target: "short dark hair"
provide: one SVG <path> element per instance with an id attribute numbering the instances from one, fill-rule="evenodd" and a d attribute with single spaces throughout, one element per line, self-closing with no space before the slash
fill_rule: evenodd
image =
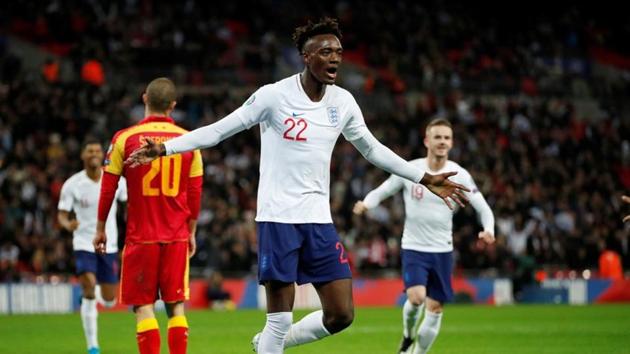
<path id="1" fill-rule="evenodd" d="M 341 40 L 342 36 L 337 19 L 327 17 L 323 17 L 316 23 L 314 23 L 309 20 L 307 24 L 296 28 L 292 37 L 297 49 L 301 53 L 303 52 L 303 48 L 306 42 L 311 38 L 317 35 L 326 34 L 332 34 Z"/>
<path id="2" fill-rule="evenodd" d="M 428 131 L 431 127 L 436 126 L 446 126 L 452 129 L 452 125 L 447 119 L 443 118 L 436 118 L 432 120 L 427 124 L 425 131 Z"/>
<path id="3" fill-rule="evenodd" d="M 169 78 L 161 77 L 150 82 L 146 89 L 147 99 L 147 104 L 150 110 L 154 112 L 165 112 L 169 109 L 171 105 L 176 99 L 176 91 L 175 84 Z"/>
<path id="4" fill-rule="evenodd" d="M 94 145 L 98 144 L 102 149 L 102 142 L 97 139 L 93 137 L 89 137 L 85 138 L 81 145 L 81 151 L 83 151 L 90 145 Z"/>

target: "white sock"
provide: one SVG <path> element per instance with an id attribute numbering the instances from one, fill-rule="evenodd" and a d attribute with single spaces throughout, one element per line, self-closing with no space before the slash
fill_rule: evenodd
<path id="1" fill-rule="evenodd" d="M 96 306 L 96 300 L 92 299 L 82 298 L 80 313 L 82 321 L 83 327 L 88 349 L 94 347 L 98 347 L 97 332 L 97 320 L 98 314 Z"/>
<path id="2" fill-rule="evenodd" d="M 425 315 L 418 332 L 418 340 L 416 344 L 416 349 L 414 350 L 414 354 L 423 354 L 427 353 L 433 343 L 439 332 L 442 318 L 442 313 L 433 313 L 425 309 Z"/>
<path id="3" fill-rule="evenodd" d="M 114 300 L 108 301 L 103 299 L 102 305 L 106 308 L 113 308 L 116 304 L 116 298 L 112 299 Z"/>
<path id="4" fill-rule="evenodd" d="M 422 311 L 424 304 L 417 306 L 413 304 L 408 300 L 406 300 L 403 306 L 402 315 L 403 313 L 403 336 L 407 338 L 412 337 L 412 333 L 414 333 L 414 329 Z"/>
<path id="5" fill-rule="evenodd" d="M 266 324 L 261 334 L 259 343 L 258 344 L 257 353 L 262 354 L 279 354 L 283 353 L 284 341 L 287 334 L 291 326 L 293 316 L 292 312 L 278 312 L 276 313 L 268 313 Z"/>
<path id="6" fill-rule="evenodd" d="M 323 323 L 323 310 L 319 310 L 310 313 L 291 326 L 285 338 L 284 348 L 288 348 L 312 342 L 331 335 L 325 327 Z"/>

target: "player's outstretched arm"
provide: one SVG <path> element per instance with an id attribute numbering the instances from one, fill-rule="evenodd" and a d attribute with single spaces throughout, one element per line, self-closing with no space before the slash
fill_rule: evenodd
<path id="1" fill-rule="evenodd" d="M 626 203 L 630 204 L 630 197 L 624 195 L 623 197 L 622 195 L 622 201 Z M 627 215 L 623 217 L 623 222 L 625 222 L 630 221 L 630 215 Z"/>
<path id="2" fill-rule="evenodd" d="M 434 175 L 429 174 L 408 162 L 403 159 L 381 143 L 367 130 L 361 137 L 351 142 L 367 160 L 376 166 L 386 171 L 414 182 L 423 184 L 433 193 L 442 198 L 449 208 L 453 209 L 454 207 L 450 201 L 451 200 L 464 207 L 464 203 L 468 201 L 467 197 L 462 192 L 471 190 L 448 179 L 448 177 L 455 175 L 458 172 L 451 172 Z"/>
<path id="3" fill-rule="evenodd" d="M 152 140 L 148 139 L 146 144 L 132 152 L 124 163 L 134 167 L 143 164 L 147 164 L 158 157 L 211 147 L 216 145 L 227 138 L 239 132 L 248 128 L 241 119 L 237 110 L 224 118 L 212 124 L 197 129 L 187 133 L 161 144 L 155 144 Z"/>

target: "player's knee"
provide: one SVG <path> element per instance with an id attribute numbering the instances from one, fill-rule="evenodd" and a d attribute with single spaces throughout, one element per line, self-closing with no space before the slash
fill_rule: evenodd
<path id="1" fill-rule="evenodd" d="M 354 319 L 354 311 L 350 310 L 349 311 L 345 311 L 325 317 L 324 320 L 324 324 L 327 330 L 332 334 L 337 333 L 343 330 L 351 325 Z"/>
<path id="2" fill-rule="evenodd" d="M 425 300 L 425 296 L 422 292 L 418 291 L 408 291 L 407 296 L 410 303 L 415 306 L 419 306 L 423 304 Z"/>
<path id="3" fill-rule="evenodd" d="M 432 304 L 427 304 L 427 310 L 430 312 L 437 314 L 441 314 L 443 311 L 443 307 L 441 304 L 437 303 L 430 303 Z"/>

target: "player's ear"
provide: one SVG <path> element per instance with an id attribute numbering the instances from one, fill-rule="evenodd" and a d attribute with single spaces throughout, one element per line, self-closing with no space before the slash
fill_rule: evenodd
<path id="1" fill-rule="evenodd" d="M 425 148 L 429 149 L 427 148 L 429 148 L 428 137 L 426 134 L 423 140 L 423 141 Z"/>
<path id="2" fill-rule="evenodd" d="M 146 105 L 148 101 L 146 92 L 142 94 L 142 100 L 145 105 Z"/>
<path id="3" fill-rule="evenodd" d="M 174 110 L 177 103 L 177 101 L 173 101 L 169 106 L 169 112 L 173 111 Z"/>

